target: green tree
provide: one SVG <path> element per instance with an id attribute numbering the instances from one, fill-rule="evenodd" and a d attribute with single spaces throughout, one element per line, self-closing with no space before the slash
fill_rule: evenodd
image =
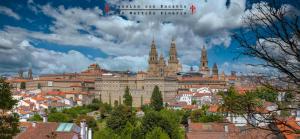
<path id="1" fill-rule="evenodd" d="M 132 105 L 132 97 L 129 91 L 129 87 L 127 86 L 125 90 L 125 92 L 123 96 L 124 100 L 123 101 L 124 104 L 131 107 Z"/>
<path id="2" fill-rule="evenodd" d="M 143 95 L 141 95 L 141 103 L 140 107 L 142 108 L 144 100 L 143 99 Z"/>
<path id="3" fill-rule="evenodd" d="M 41 84 L 39 82 L 37 85 L 37 89 L 41 89 Z"/>
<path id="4" fill-rule="evenodd" d="M 254 95 L 257 95 L 258 98 L 271 102 L 276 102 L 277 100 L 278 92 L 275 90 L 270 86 L 271 87 L 263 87 L 259 88 L 252 92 L 256 94 Z"/>
<path id="5" fill-rule="evenodd" d="M 26 89 L 26 83 L 25 82 L 21 82 L 20 87 L 20 89 Z"/>
<path id="6" fill-rule="evenodd" d="M 5 82 L 6 81 L 2 78 L 0 78 L 0 138 L 2 139 L 11 138 L 16 135 L 19 131 L 18 126 L 19 122 L 18 115 L 14 113 L 12 114 L 8 114 L 6 113 L 12 109 L 14 105 L 16 105 L 17 102 L 18 101 L 13 99 L 11 94 L 10 87 L 9 83 Z"/>
<path id="7" fill-rule="evenodd" d="M 98 129 L 96 120 L 92 117 L 90 116 L 85 115 L 81 115 L 75 119 L 75 123 L 80 126 L 80 122 L 84 119 L 85 120 L 87 125 L 88 125 L 88 127 L 93 129 L 93 131 L 97 131 Z"/>
<path id="8" fill-rule="evenodd" d="M 168 135 L 170 138 L 175 139 L 183 138 L 183 134 L 182 136 L 180 129 L 180 125 L 179 122 L 176 122 L 178 118 L 175 116 L 177 116 L 175 112 L 170 112 L 172 111 L 166 112 L 168 111 L 163 112 L 151 111 L 147 113 L 146 113 L 142 120 L 142 133 L 146 134 L 150 131 L 152 131 L 155 127 L 159 127 L 165 131 Z M 180 121 L 179 119 L 178 121 Z"/>
<path id="9" fill-rule="evenodd" d="M 146 135 L 146 139 L 170 139 L 167 133 L 159 127 L 154 128 L 150 133 L 149 131 Z"/>
<path id="10" fill-rule="evenodd" d="M 51 122 L 71 122 L 72 121 L 70 117 L 66 114 L 64 113 L 59 112 L 55 113 L 50 113 L 48 116 L 48 121 Z"/>
<path id="11" fill-rule="evenodd" d="M 117 107 L 119 105 L 117 100 L 115 100 L 114 103 L 114 107 Z"/>
<path id="12" fill-rule="evenodd" d="M 111 94 L 109 92 L 109 105 L 112 106 L 111 99 Z"/>
<path id="13" fill-rule="evenodd" d="M 125 126 L 128 121 L 132 121 L 132 113 L 130 108 L 126 106 L 122 105 L 117 106 L 119 107 L 114 108 L 114 109 L 111 114 L 107 119 L 106 124 L 107 122 L 107 127 L 111 129 L 117 133 L 117 134 L 121 134 L 122 130 L 126 127 Z"/>
<path id="14" fill-rule="evenodd" d="M 110 105 L 107 103 L 101 103 L 100 106 L 99 111 L 100 109 L 101 117 L 102 118 L 108 117 L 106 116 L 110 114 L 108 113 L 110 113 L 112 109 L 111 105 Z"/>
<path id="15" fill-rule="evenodd" d="M 151 106 L 155 109 L 153 110 L 160 111 L 162 108 L 163 110 L 163 100 L 162 96 L 161 91 L 160 91 L 158 86 L 155 86 L 155 87 L 152 93 L 151 100 Z"/>
<path id="16" fill-rule="evenodd" d="M 41 116 L 39 114 L 35 114 L 30 118 L 27 120 L 32 121 L 42 121 L 43 120 Z"/>
<path id="17" fill-rule="evenodd" d="M 193 99 L 192 101 L 192 105 L 196 105 L 197 103 L 197 101 Z"/>

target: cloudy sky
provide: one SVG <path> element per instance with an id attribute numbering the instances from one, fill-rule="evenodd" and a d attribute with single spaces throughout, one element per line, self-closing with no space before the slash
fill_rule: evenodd
<path id="1" fill-rule="evenodd" d="M 147 69 L 147 60 L 151 42 L 153 37 L 157 46 L 158 52 L 163 54 L 167 60 L 168 52 L 172 38 L 176 41 L 179 58 L 184 70 L 188 70 L 191 65 L 197 70 L 200 60 L 200 52 L 203 45 L 208 49 L 209 67 L 217 63 L 220 70 L 228 73 L 232 70 L 245 73 L 252 71 L 255 67 L 247 66 L 247 64 L 260 63 L 256 59 L 243 56 L 236 60 L 238 47 L 238 43 L 233 40 L 231 36 L 234 32 L 243 26 L 243 19 L 251 10 L 255 10 L 255 5 L 263 1 L 231 0 L 135 0 L 131 1 L 117 0 L 57 0 L 53 1 L 35 0 L 0 0 L 0 74 L 13 74 L 21 69 L 26 70 L 31 66 L 35 74 L 57 73 L 70 72 L 79 72 L 87 68 L 87 66 L 93 63 L 98 63 L 101 67 L 111 70 L 127 70 L 138 71 Z M 116 7 L 121 4 L 150 4 L 154 5 L 167 4 L 182 4 L 190 6 L 192 4 L 196 6 L 196 13 L 183 16 L 120 16 Z M 110 9 L 108 13 L 104 12 L 105 5 L 109 5 Z M 190 12 L 188 7 L 186 12 Z"/>

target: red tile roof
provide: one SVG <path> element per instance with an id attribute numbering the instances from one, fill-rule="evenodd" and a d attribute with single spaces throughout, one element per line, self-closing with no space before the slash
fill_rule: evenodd
<path id="1" fill-rule="evenodd" d="M 57 126 L 58 128 L 59 123 L 49 122 L 45 123 L 36 123 L 36 125 L 34 128 L 32 125 L 28 127 L 25 131 L 18 134 L 15 138 L 16 139 L 48 139 L 47 135 L 51 135 L 51 132 L 54 132 L 56 135 L 56 139 L 72 139 L 72 137 L 76 136 L 79 134 L 72 132 L 56 132 Z"/>
<path id="2" fill-rule="evenodd" d="M 298 121 L 299 122 L 298 124 L 296 120 L 295 122 L 295 118 L 289 118 L 291 119 L 287 119 L 286 122 L 284 119 L 285 124 L 281 123 L 278 123 L 277 126 L 281 132 L 283 132 L 284 137 L 287 139 L 296 139 L 300 138 L 300 134 L 296 134 L 293 130 L 300 130 L 300 122 Z M 291 127 L 293 128 L 291 130 L 290 126 Z M 290 127 L 288 127 L 289 125 Z"/>

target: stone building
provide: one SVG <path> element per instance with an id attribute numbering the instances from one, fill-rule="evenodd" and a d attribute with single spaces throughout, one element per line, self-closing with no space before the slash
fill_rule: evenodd
<path id="1" fill-rule="evenodd" d="M 158 54 L 156 48 L 156 46 L 154 40 L 153 40 L 151 45 L 151 49 L 149 53 L 149 57 L 148 62 L 149 65 L 148 70 L 148 76 L 153 77 L 161 77 L 176 76 L 177 73 L 181 71 L 182 67 L 178 59 L 177 55 L 176 44 L 174 39 L 173 39 L 170 46 L 168 63 L 166 65 L 162 52 L 161 54 L 159 58 L 158 59 Z"/>
<path id="2" fill-rule="evenodd" d="M 99 96 L 103 102 L 112 103 L 113 105 L 114 101 L 123 102 L 123 97 L 125 90 L 126 87 L 128 86 L 133 99 L 133 106 L 136 107 L 140 107 L 142 103 L 145 104 L 150 102 L 150 100 L 154 87 L 157 85 L 162 93 L 163 99 L 164 101 L 168 101 L 170 100 L 176 95 L 178 86 L 177 83 L 177 79 L 173 77 L 151 77 L 147 76 L 147 74 L 143 72 L 140 72 L 135 75 L 129 76 L 131 75 L 126 74 L 122 75 L 115 75 L 113 74 L 109 75 L 105 75 L 95 81 L 95 93 L 99 94 Z"/>
<path id="3" fill-rule="evenodd" d="M 186 72 L 181 74 L 178 76 L 177 75 L 178 81 L 178 92 L 185 92 L 189 90 L 191 88 L 195 88 L 208 87 L 216 89 L 223 89 L 227 87 L 226 76 L 223 71 L 220 77 L 219 75 L 219 71 L 216 63 L 215 62 L 211 70 L 209 69 L 208 64 L 208 57 L 207 52 L 205 47 L 203 47 L 201 51 L 201 56 L 200 61 L 199 72 L 195 71 L 191 68 L 190 72 Z M 213 72 L 211 74 L 210 70 L 211 71 Z"/>
<path id="4" fill-rule="evenodd" d="M 135 75 L 123 74 L 114 74 L 103 76 L 95 81 L 95 92 L 101 97 L 102 101 L 110 103 L 114 103 L 114 101 L 123 102 L 123 95 L 127 86 L 129 87 L 131 94 L 133 98 L 133 106 L 140 107 L 142 103 L 149 103 L 154 87 L 157 85 L 162 93 L 163 99 L 165 101 L 171 101 L 177 93 L 178 86 L 177 73 L 181 71 L 181 65 L 178 60 L 175 40 L 172 40 L 169 52 L 169 56 L 167 64 L 165 61 L 162 52 L 159 57 L 157 51 L 155 43 L 153 39 L 151 46 L 149 54 L 148 64 L 148 73 L 143 72 L 139 72 Z"/>
<path id="5" fill-rule="evenodd" d="M 208 67 L 208 62 L 207 53 L 205 47 L 203 47 L 201 51 L 201 57 L 199 69 L 199 72 L 203 74 L 204 77 L 209 77 L 210 75 L 210 71 Z"/>

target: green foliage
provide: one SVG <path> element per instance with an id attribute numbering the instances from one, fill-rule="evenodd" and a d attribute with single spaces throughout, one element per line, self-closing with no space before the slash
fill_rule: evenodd
<path id="1" fill-rule="evenodd" d="M 98 129 L 96 120 L 92 117 L 90 116 L 84 115 L 80 115 L 80 116 L 76 118 L 75 123 L 80 126 L 80 122 L 84 119 L 86 122 L 88 126 L 88 127 L 93 129 L 93 131 L 97 131 Z"/>
<path id="2" fill-rule="evenodd" d="M 111 101 L 111 94 L 109 92 L 109 105 L 112 106 Z"/>
<path id="3" fill-rule="evenodd" d="M 95 139 L 121 139 L 121 136 L 117 135 L 119 134 L 113 133 L 115 132 L 111 129 L 109 128 L 105 128 L 103 129 L 98 132 L 96 132 L 93 134 Z"/>
<path id="4" fill-rule="evenodd" d="M 162 108 L 163 110 L 163 100 L 162 95 L 160 91 L 158 86 L 155 86 L 155 87 L 152 93 L 151 100 L 151 106 L 155 109 L 153 110 L 160 111 Z"/>
<path id="5" fill-rule="evenodd" d="M 37 85 L 37 89 L 41 89 L 41 84 L 39 82 Z"/>
<path id="6" fill-rule="evenodd" d="M 129 122 L 127 122 L 124 129 L 123 129 L 121 133 L 121 137 L 124 139 L 131 139 L 132 137 L 133 132 L 134 128 L 134 126 Z"/>
<path id="7" fill-rule="evenodd" d="M 119 105 L 117 100 L 115 100 L 114 103 L 114 107 L 117 107 Z"/>
<path id="8" fill-rule="evenodd" d="M 18 124 L 19 126 L 19 119 L 18 115 L 14 113 L 15 114 L 5 115 L 0 114 L 0 138 L 3 139 L 10 139 L 18 133 L 19 133 Z"/>
<path id="9" fill-rule="evenodd" d="M 11 138 L 19 132 L 18 126 L 19 122 L 19 118 L 17 114 L 5 114 L 5 113 L 13 108 L 13 107 L 17 102 L 18 101 L 13 99 L 11 94 L 10 87 L 9 83 L 5 82 L 6 81 L 2 78 L 0 78 L 0 138 L 2 139 Z"/>
<path id="10" fill-rule="evenodd" d="M 143 104 L 141 108 L 142 110 L 142 111 L 146 113 L 153 110 L 151 106 L 146 104 L 144 106 Z"/>
<path id="11" fill-rule="evenodd" d="M 192 105 L 196 105 L 197 103 L 197 101 L 193 99 L 192 101 Z"/>
<path id="12" fill-rule="evenodd" d="M 159 112 L 151 111 L 153 112 L 146 113 L 142 120 L 142 132 L 145 134 L 150 131 L 152 131 L 155 127 L 159 127 L 165 131 L 168 135 L 170 138 L 175 139 L 182 138 L 181 131 L 180 133 L 179 122 L 177 121 L 181 121 L 181 118 L 175 117 L 179 115 L 176 115 L 174 112 L 171 117 L 171 112 L 163 111 L 165 112 Z"/>
<path id="13" fill-rule="evenodd" d="M 209 107 L 204 105 L 201 109 L 198 109 L 191 112 L 191 120 L 194 122 L 201 122 L 205 123 L 210 122 L 221 122 L 223 120 L 223 116 L 218 114 L 212 114 L 208 113 L 208 109 Z"/>
<path id="14" fill-rule="evenodd" d="M 107 104 L 109 103 L 101 103 L 100 106 L 99 111 L 100 109 L 101 117 L 104 118 L 112 111 L 112 109 L 111 105 Z"/>
<path id="15" fill-rule="evenodd" d="M 7 111 L 12 109 L 13 107 L 17 102 L 17 100 L 14 100 L 11 94 L 10 87 L 9 83 L 5 82 L 4 79 L 0 78 L 0 111 L 1 109 L 4 114 Z"/>
<path id="16" fill-rule="evenodd" d="M 258 107 L 262 107 L 263 100 L 262 102 L 262 100 L 258 98 L 257 93 L 253 92 L 247 92 L 244 94 L 238 94 L 232 86 L 226 93 L 224 93 L 220 94 L 224 102 L 223 103 L 220 108 L 221 111 L 225 112 L 229 112 L 240 115 L 251 112 L 254 112 Z"/>
<path id="17" fill-rule="evenodd" d="M 188 124 L 188 118 L 190 117 L 191 113 L 191 111 L 189 110 L 187 111 L 183 111 L 184 113 L 182 116 L 181 122 L 180 123 L 187 126 Z"/>
<path id="18" fill-rule="evenodd" d="M 100 106 L 100 104 L 98 103 L 91 102 L 93 103 L 89 104 L 86 106 L 89 110 L 94 111 L 99 110 Z"/>
<path id="19" fill-rule="evenodd" d="M 170 139 L 167 133 L 159 127 L 155 127 L 152 131 L 147 133 L 146 135 L 146 139 Z"/>
<path id="20" fill-rule="evenodd" d="M 275 102 L 277 100 L 278 92 L 271 88 L 264 87 L 260 87 L 262 88 L 259 88 L 252 92 L 259 98 L 270 102 Z"/>
<path id="21" fill-rule="evenodd" d="M 78 107 L 74 107 L 67 109 L 65 109 L 61 112 L 65 114 L 66 114 L 73 119 L 74 119 L 81 115 L 85 115 L 85 114 L 93 111 L 93 109 L 90 109 L 89 106 L 76 106 Z"/>
<path id="22" fill-rule="evenodd" d="M 92 101 L 92 103 L 96 104 L 100 104 L 102 102 L 98 99 L 94 98 Z"/>
<path id="23" fill-rule="evenodd" d="M 107 119 L 107 127 L 108 127 L 116 132 L 114 133 L 120 134 L 121 132 L 125 127 L 125 126 L 128 121 L 132 121 L 132 113 L 130 108 L 126 106 L 122 105 L 120 105 L 113 110 L 111 114 Z"/>
<path id="24" fill-rule="evenodd" d="M 123 101 L 124 105 L 130 106 L 131 108 L 132 104 L 132 97 L 129 91 L 129 87 L 127 86 L 125 90 L 125 92 L 123 96 L 124 100 Z"/>
<path id="25" fill-rule="evenodd" d="M 141 103 L 140 101 L 141 105 L 140 107 L 144 106 L 143 105 L 144 100 L 143 99 L 143 95 L 141 95 Z"/>
<path id="26" fill-rule="evenodd" d="M 42 121 L 43 120 L 41 116 L 39 114 L 35 114 L 29 119 L 27 120 L 32 121 Z"/>
<path id="27" fill-rule="evenodd" d="M 72 121 L 71 117 L 67 116 L 69 115 L 64 113 L 58 112 L 56 113 L 50 113 L 48 116 L 48 121 L 51 122 L 72 122 Z"/>
<path id="28" fill-rule="evenodd" d="M 20 87 L 20 89 L 26 89 L 26 83 L 25 82 L 21 82 Z"/>

